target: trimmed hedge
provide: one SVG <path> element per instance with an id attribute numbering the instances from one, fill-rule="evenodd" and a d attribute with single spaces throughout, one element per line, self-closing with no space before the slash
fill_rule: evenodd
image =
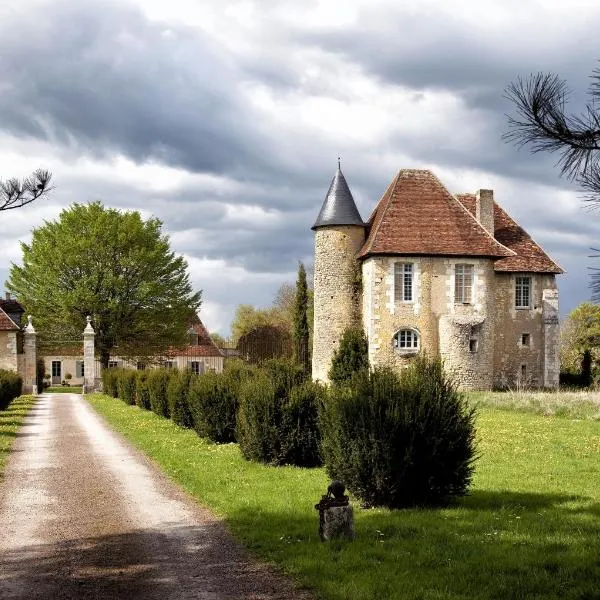
<path id="1" fill-rule="evenodd" d="M 240 383 L 236 373 L 225 372 L 220 374 L 209 372 L 193 379 L 189 388 L 187 402 L 192 415 L 194 428 L 200 437 L 206 437 L 217 443 L 227 443 L 236 441 L 236 416 L 238 405 L 238 398 Z"/>
<path id="2" fill-rule="evenodd" d="M 193 417 L 188 404 L 188 393 L 192 379 L 196 377 L 190 370 L 184 371 L 176 371 L 172 373 L 167 385 L 167 399 L 170 417 L 177 425 L 188 428 L 192 428 L 194 423 Z"/>
<path id="3" fill-rule="evenodd" d="M 147 381 L 148 377 L 148 371 L 145 370 L 141 371 L 136 371 L 136 391 L 135 402 L 137 406 L 144 409 L 151 410 L 148 383 Z"/>
<path id="4" fill-rule="evenodd" d="M 274 465 L 293 464 L 300 466 L 315 466 L 320 464 L 320 435 L 318 425 L 318 405 L 323 401 L 324 389 L 317 384 L 303 381 L 304 376 L 301 366 L 286 360 L 277 359 L 266 362 L 254 378 L 244 383 L 240 390 L 240 403 L 237 418 L 237 436 L 242 454 L 247 459 Z"/>
<path id="5" fill-rule="evenodd" d="M 137 380 L 136 371 L 128 369 L 123 369 L 116 375 L 117 385 L 117 397 L 119 398 L 128 404 L 133 405 L 136 403 L 136 392 Z"/>
<path id="6" fill-rule="evenodd" d="M 103 392 L 107 395 L 116 398 L 118 397 L 118 383 L 119 373 L 124 369 L 106 368 L 102 370 L 102 376 Z"/>
<path id="7" fill-rule="evenodd" d="M 397 374 L 385 369 L 359 374 L 346 386 L 333 386 L 321 412 L 322 451 L 329 476 L 344 482 L 350 491 L 367 506 L 386 506 L 390 508 L 445 505 L 455 497 L 466 493 L 472 478 L 475 446 L 474 410 L 469 408 L 463 396 L 457 392 L 443 370 L 441 361 L 417 356 L 409 367 Z"/>
<path id="8" fill-rule="evenodd" d="M 152 411 L 161 416 L 170 417 L 169 405 L 167 397 L 167 388 L 170 378 L 173 373 L 171 370 L 163 369 L 153 369 L 148 372 L 147 383 L 149 394 L 150 406 Z"/>
<path id="9" fill-rule="evenodd" d="M 21 394 L 22 386 L 22 378 L 16 373 L 8 370 L 0 369 L 0 410 L 6 409 L 13 400 Z"/>

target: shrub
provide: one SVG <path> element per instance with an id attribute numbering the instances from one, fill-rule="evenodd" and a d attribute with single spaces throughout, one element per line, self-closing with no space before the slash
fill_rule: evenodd
<path id="1" fill-rule="evenodd" d="M 44 389 L 45 367 L 45 362 L 43 358 L 38 358 L 36 361 L 36 383 L 40 392 Z"/>
<path id="2" fill-rule="evenodd" d="M 343 382 L 348 381 L 357 373 L 364 371 L 368 371 L 369 366 L 368 355 L 368 343 L 364 331 L 360 328 L 348 328 L 344 332 L 340 340 L 339 346 L 334 353 L 329 373 L 329 377 L 332 382 Z"/>
<path id="3" fill-rule="evenodd" d="M 322 451 L 329 475 L 344 482 L 350 491 L 367 506 L 386 506 L 391 508 L 447 504 L 453 497 L 465 494 L 472 478 L 474 455 L 474 412 L 444 373 L 441 361 L 417 356 L 410 366 L 398 374 L 382 369 L 358 374 L 349 386 L 333 386 L 321 411 Z"/>
<path id="4" fill-rule="evenodd" d="M 187 400 L 188 392 L 192 378 L 197 377 L 188 370 L 173 373 L 170 378 L 167 387 L 167 397 L 170 415 L 172 420 L 178 425 L 189 428 L 193 427 L 193 420 Z"/>
<path id="5" fill-rule="evenodd" d="M 117 396 L 126 403 L 131 405 L 135 404 L 136 384 L 136 371 L 129 369 L 122 369 L 116 374 L 117 386 Z"/>
<path id="6" fill-rule="evenodd" d="M 137 406 L 144 409 L 149 410 L 151 409 L 149 393 L 148 382 L 147 383 L 148 375 L 148 371 L 143 370 L 141 371 L 136 371 L 136 389 L 135 402 Z"/>
<path id="7" fill-rule="evenodd" d="M 22 379 L 16 372 L 0 369 L 0 410 L 6 409 L 13 400 L 21 394 L 22 386 Z"/>
<path id="8" fill-rule="evenodd" d="M 247 381 L 242 385 L 240 391 L 236 433 L 241 452 L 245 459 L 272 464 L 279 453 L 278 438 L 276 424 L 278 420 L 277 412 L 276 391 L 275 386 L 266 372 L 260 372 L 254 378 Z"/>
<path id="9" fill-rule="evenodd" d="M 116 398 L 118 397 L 118 390 L 117 386 L 118 378 L 118 373 L 121 369 L 107 368 L 102 369 L 102 376 L 103 392 L 107 395 Z"/>
<path id="10" fill-rule="evenodd" d="M 313 466 L 320 464 L 318 418 L 318 403 L 322 399 L 323 389 L 320 385 L 302 381 L 304 376 L 302 367 L 288 360 L 275 359 L 266 362 L 258 374 L 252 379 L 245 382 L 240 389 L 240 401 L 237 423 L 237 435 L 242 453 L 247 459 L 275 465 L 290 464 L 305 466 Z"/>
<path id="11" fill-rule="evenodd" d="M 161 369 L 153 369 L 148 372 L 147 383 L 151 410 L 160 416 L 169 417 L 169 407 L 167 397 L 167 387 L 171 374 L 171 370 Z"/>
<path id="12" fill-rule="evenodd" d="M 193 425 L 199 436 L 206 437 L 215 442 L 220 443 L 234 442 L 236 438 L 236 417 L 240 384 L 235 374 L 224 372 L 220 374 L 209 372 L 192 380 L 188 393 L 188 405 L 192 414 Z"/>
<path id="13" fill-rule="evenodd" d="M 282 406 L 281 423 L 277 430 L 280 441 L 280 453 L 276 460 L 277 464 L 290 464 L 307 467 L 313 467 L 322 464 L 320 450 L 320 442 L 321 438 L 318 420 L 319 408 L 325 398 L 325 388 L 318 384 L 311 381 L 307 381 L 302 384 L 292 387 L 287 398 Z"/>

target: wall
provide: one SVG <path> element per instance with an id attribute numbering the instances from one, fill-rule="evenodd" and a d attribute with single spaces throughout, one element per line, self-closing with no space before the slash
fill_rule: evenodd
<path id="1" fill-rule="evenodd" d="M 463 389 L 485 389 L 491 387 L 494 350 L 494 306 L 492 290 L 494 281 L 493 261 L 486 259 L 456 259 L 440 257 L 416 257 L 373 257 L 364 261 L 362 266 L 363 288 L 363 326 L 369 340 L 369 357 L 372 365 L 400 367 L 410 362 L 411 355 L 401 354 L 393 347 L 392 338 L 399 329 L 414 328 L 420 336 L 421 349 L 434 356 L 442 354 L 447 368 L 454 374 Z M 454 267 L 456 263 L 474 264 L 474 282 L 472 303 L 468 305 L 455 305 L 454 300 Z M 394 262 L 413 262 L 414 270 L 412 303 L 394 302 Z M 477 338 L 477 350 L 471 353 L 469 341 Z"/>
<path id="2" fill-rule="evenodd" d="M 17 353 L 17 331 L 0 331 L 0 369 L 10 370 L 17 372 L 18 370 Z"/>
<path id="3" fill-rule="evenodd" d="M 558 322 L 545 333 L 543 313 L 543 298 L 544 290 L 556 290 L 555 276 L 546 274 L 496 273 L 495 300 L 497 307 L 496 321 L 497 333 L 497 348 L 494 365 L 494 386 L 499 387 L 516 387 L 524 385 L 554 387 L 558 382 Z M 531 307 L 527 309 L 515 309 L 515 279 L 516 275 L 528 275 L 532 277 Z M 547 345 L 548 357 L 556 357 L 551 370 L 550 379 L 544 377 L 544 368 Z M 523 333 L 530 333 L 529 346 L 522 346 L 521 339 Z M 526 365 L 526 379 L 521 378 L 521 365 Z M 553 339 L 546 340 L 552 333 L 556 334 Z"/>
<path id="4" fill-rule="evenodd" d="M 360 325 L 360 268 L 355 257 L 364 241 L 364 228 L 360 226 L 320 227 L 315 234 L 314 293 L 314 332 L 313 339 L 312 372 L 313 379 L 327 382 L 332 358 L 341 337 L 346 328 Z"/>

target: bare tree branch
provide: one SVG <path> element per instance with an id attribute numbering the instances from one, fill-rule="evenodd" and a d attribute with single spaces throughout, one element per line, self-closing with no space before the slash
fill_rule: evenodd
<path id="1" fill-rule="evenodd" d="M 52 188 L 50 185 L 51 179 L 51 175 L 47 170 L 37 169 L 31 176 L 26 178 L 21 181 L 16 178 L 12 178 L 5 181 L 0 181 L 0 211 L 15 209 L 26 205 L 49 193 Z"/>

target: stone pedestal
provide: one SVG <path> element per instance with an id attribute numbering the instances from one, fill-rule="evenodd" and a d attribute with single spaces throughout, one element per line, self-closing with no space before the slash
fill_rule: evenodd
<path id="1" fill-rule="evenodd" d="M 322 515 L 321 538 L 324 542 L 336 539 L 344 539 L 353 540 L 355 537 L 355 532 L 353 514 L 353 507 L 350 505 L 346 506 L 336 506 L 324 509 Z"/>
<path id="2" fill-rule="evenodd" d="M 91 325 L 91 318 L 87 315 L 87 325 L 83 332 L 84 344 L 84 379 L 83 392 L 87 393 L 95 391 L 95 332 Z"/>
<path id="3" fill-rule="evenodd" d="M 28 315 L 28 323 L 23 332 L 24 340 L 24 355 L 23 384 L 22 391 L 26 394 L 37 394 L 37 363 L 36 332 L 32 324 L 32 317 Z"/>

